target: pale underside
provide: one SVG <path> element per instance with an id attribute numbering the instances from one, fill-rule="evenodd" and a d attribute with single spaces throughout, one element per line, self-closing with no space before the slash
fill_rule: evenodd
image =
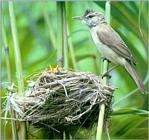
<path id="1" fill-rule="evenodd" d="M 102 57 L 106 58 L 107 59 L 116 64 L 124 65 L 125 61 L 125 59 L 121 57 L 117 54 L 111 49 L 107 46 L 105 45 L 101 42 L 100 42 L 96 32 L 96 30 L 94 27 L 91 31 L 91 34 L 94 42 L 97 48 L 100 52 Z"/>

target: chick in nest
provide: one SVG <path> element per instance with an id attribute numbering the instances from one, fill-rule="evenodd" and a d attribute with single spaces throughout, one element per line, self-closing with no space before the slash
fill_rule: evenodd
<path id="1" fill-rule="evenodd" d="M 48 71 L 51 73 L 55 73 L 59 72 L 59 66 L 57 64 L 57 66 L 52 68 L 51 64 L 50 67 L 50 69 Z"/>

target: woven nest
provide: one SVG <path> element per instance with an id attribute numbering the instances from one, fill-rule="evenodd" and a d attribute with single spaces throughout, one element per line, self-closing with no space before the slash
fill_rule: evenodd
<path id="1" fill-rule="evenodd" d="M 25 92 L 25 97 L 20 97 L 14 94 L 10 99 L 12 108 L 15 110 L 17 119 L 23 121 L 27 121 L 38 127 L 47 126 L 51 128 L 59 128 L 65 126 L 78 124 L 87 122 L 87 124 L 91 123 L 97 119 L 99 111 L 99 105 L 104 102 L 106 106 L 105 121 L 108 117 L 111 111 L 111 103 L 113 91 L 113 88 L 103 85 L 99 77 L 89 73 L 65 71 L 62 69 L 54 72 L 52 71 L 44 71 L 38 74 L 33 75 L 30 79 L 27 88 Z"/>

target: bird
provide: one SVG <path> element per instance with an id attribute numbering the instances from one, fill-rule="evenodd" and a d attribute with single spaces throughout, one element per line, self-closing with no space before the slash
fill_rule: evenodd
<path id="1" fill-rule="evenodd" d="M 103 13 L 98 12 L 92 9 L 88 9 L 84 12 L 86 13 L 82 16 L 76 16 L 72 18 L 81 21 L 88 26 L 95 45 L 100 52 L 102 57 L 117 65 L 119 65 L 123 66 L 130 75 L 135 82 L 141 93 L 145 93 L 145 88 L 143 83 L 140 78 L 135 69 L 136 63 L 136 62 L 131 53 L 125 42 L 124 42 L 120 36 L 107 22 Z"/>

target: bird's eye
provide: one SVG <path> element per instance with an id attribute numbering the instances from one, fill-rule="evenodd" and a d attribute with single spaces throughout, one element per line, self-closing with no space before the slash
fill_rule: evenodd
<path id="1" fill-rule="evenodd" d="M 94 15 L 89 15 L 88 18 L 90 18 L 94 17 Z"/>

